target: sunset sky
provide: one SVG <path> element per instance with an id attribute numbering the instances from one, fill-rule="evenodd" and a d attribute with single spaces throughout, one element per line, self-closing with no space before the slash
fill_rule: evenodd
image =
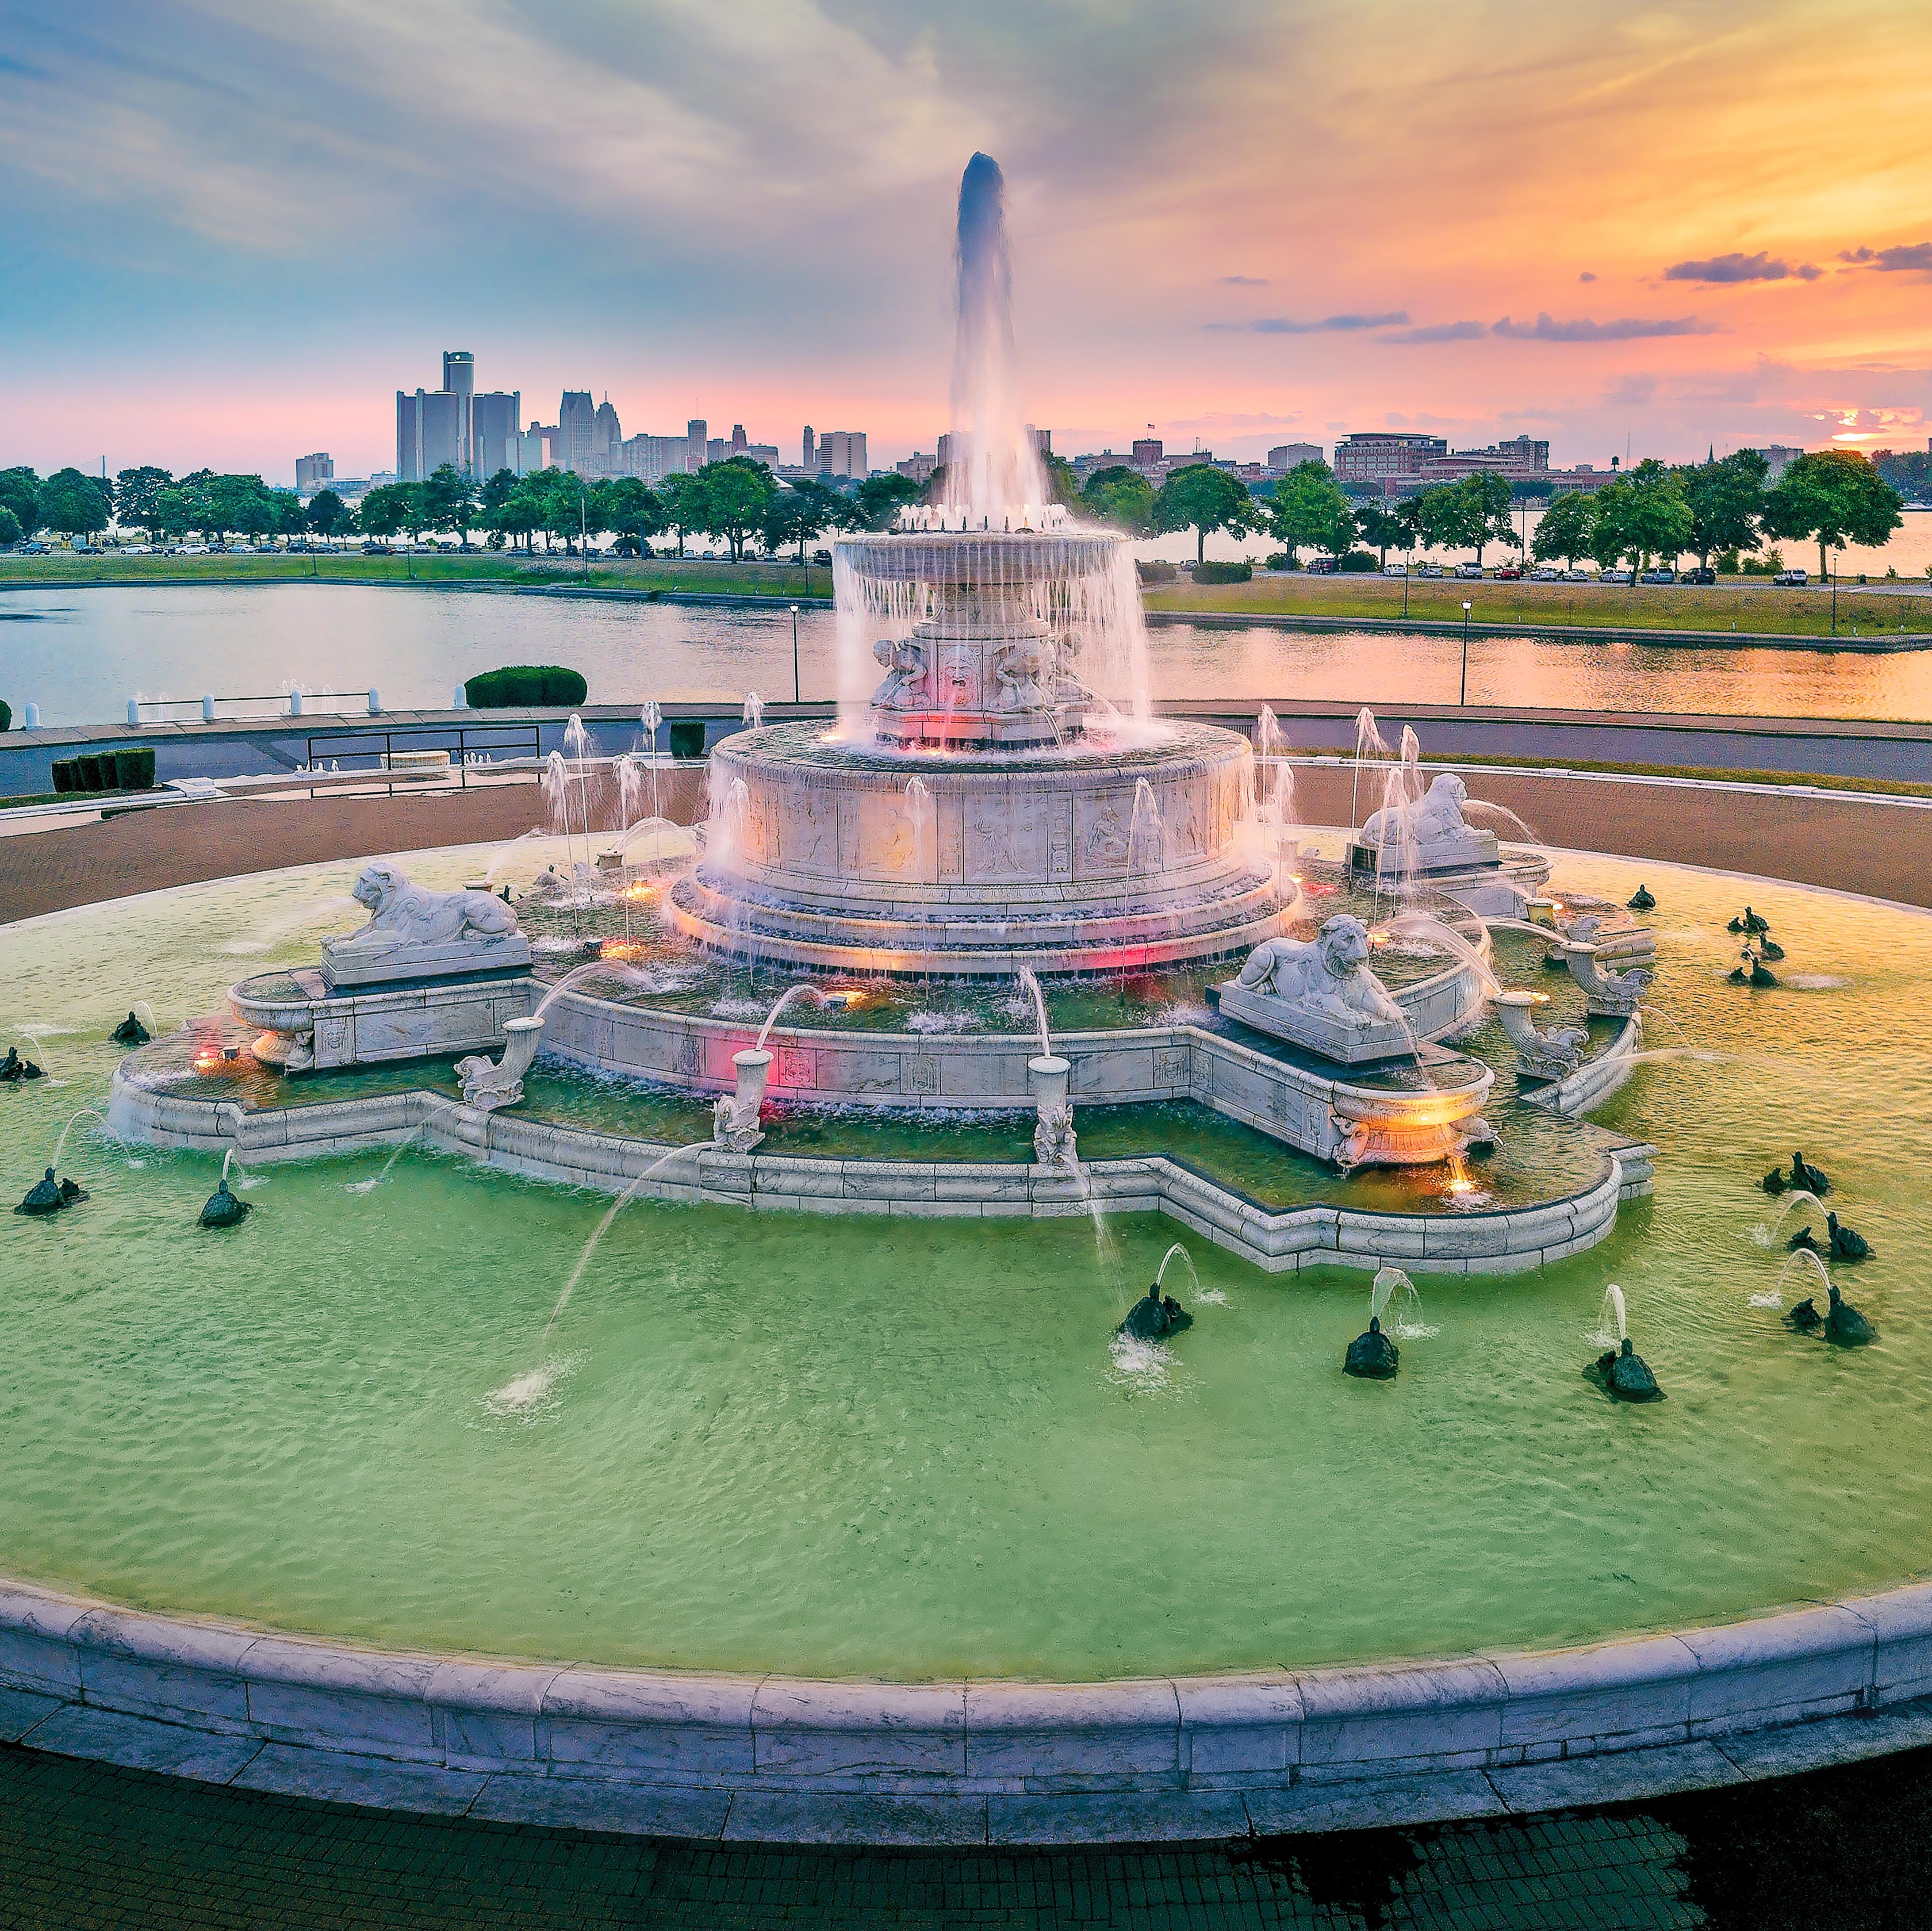
<path id="1" fill-rule="evenodd" d="M 981 147 L 1006 169 L 1014 229 L 1018 330 L 1033 415 L 1067 455 L 1146 432 L 1238 456 L 1358 429 L 1426 427 L 1462 446 L 1522 433 L 1548 437 L 1559 463 L 1779 442 L 1924 448 L 1932 419 L 1932 224 L 1925 126 L 1932 13 L 1923 0 L 1740 0 L 1646 6 L 1624 0 L 1203 0 L 1138 7 L 1121 0 L 101 0 L 85 9 L 0 0 L 0 463 L 217 466 L 289 481 L 296 454 L 326 448 L 345 475 L 394 464 L 394 389 L 437 385 L 442 348 L 472 350 L 480 387 L 520 388 L 525 418 L 554 421 L 562 386 L 609 392 L 628 433 L 738 422 L 796 460 L 800 424 L 868 430 L 874 464 L 925 448 L 945 424 L 951 217 L 962 166 Z"/>

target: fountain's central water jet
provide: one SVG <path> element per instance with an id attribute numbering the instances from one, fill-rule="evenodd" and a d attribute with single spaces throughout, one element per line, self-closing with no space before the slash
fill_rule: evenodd
<path id="1" fill-rule="evenodd" d="M 1011 312 L 1012 273 L 1004 211 L 1004 177 L 996 161 L 984 153 L 975 153 L 964 171 L 959 194 L 957 233 L 958 307 L 951 401 L 952 433 L 944 491 L 946 507 L 964 512 L 973 528 L 983 519 L 992 529 L 1018 525 L 1027 506 L 1043 505 L 1048 497 L 1043 467 L 1022 416 Z"/>

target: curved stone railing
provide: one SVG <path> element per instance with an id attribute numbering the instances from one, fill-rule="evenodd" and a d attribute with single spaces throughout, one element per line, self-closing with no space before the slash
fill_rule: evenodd
<path id="1" fill-rule="evenodd" d="M 0 1583 L 0 1713 L 8 1737 L 32 1746 L 212 1780 L 395 1808 L 692 1836 L 968 1842 L 1206 1837 L 1370 1821 L 1388 1823 L 1632 1797 L 1862 1755 L 1925 1738 L 1932 1717 L 1907 1710 L 1891 1726 L 1835 1720 L 1900 1711 L 1932 1694 L 1932 1584 L 1748 1621 L 1559 1651 L 1086 1684 L 960 1679 L 904 1684 L 643 1670 L 386 1651 L 203 1620 L 135 1612 L 25 1585 Z"/>
<path id="2" fill-rule="evenodd" d="M 698 1149 L 638 1190 L 655 1198 L 777 1210 L 902 1213 L 922 1217 L 1084 1215 L 1096 1205 L 1113 1213 L 1161 1211 L 1218 1245 L 1273 1273 L 1326 1264 L 1374 1268 L 1393 1261 L 1414 1272 L 1502 1273 L 1533 1269 L 1595 1245 L 1613 1228 L 1620 1202 L 1652 1190 L 1654 1149 L 1640 1142 L 1611 1140 L 1597 1176 L 1576 1192 L 1532 1206 L 1435 1215 L 1370 1213 L 1321 1204 L 1272 1210 L 1165 1154 L 1084 1163 L 1078 1174 L 1040 1165 L 820 1159 Z M 513 1114 L 477 1110 L 422 1089 L 278 1109 L 249 1109 L 238 1101 L 196 1099 L 138 1084 L 117 1071 L 108 1110 L 114 1132 L 160 1144 L 236 1154 L 250 1164 L 332 1156 L 396 1144 L 410 1137 L 526 1177 L 612 1192 L 622 1191 L 675 1150 L 669 1145 Z"/>

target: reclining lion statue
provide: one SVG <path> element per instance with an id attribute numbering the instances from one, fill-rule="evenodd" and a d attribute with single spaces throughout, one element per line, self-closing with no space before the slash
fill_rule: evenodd
<path id="1" fill-rule="evenodd" d="M 438 891 L 412 883 L 398 867 L 384 861 L 365 866 L 353 886 L 352 897 L 371 913 L 368 924 L 339 942 L 362 950 L 398 950 L 409 947 L 506 938 L 518 934 L 516 916 L 512 907 L 488 892 L 474 890 Z"/>
<path id="2" fill-rule="evenodd" d="M 1462 813 L 1468 795 L 1463 779 L 1451 772 L 1442 772 L 1432 781 L 1426 793 L 1412 808 L 1384 807 L 1367 817 L 1358 837 L 1360 844 L 1372 846 L 1413 841 L 1424 847 L 1468 837 L 1471 831 Z"/>
<path id="3" fill-rule="evenodd" d="M 1405 1015 L 1367 965 L 1370 948 L 1367 931 L 1359 919 L 1340 913 L 1327 920 L 1312 943 L 1276 937 L 1256 946 L 1241 968 L 1238 982 L 1243 988 L 1355 1024 L 1366 1021 L 1405 1024 Z"/>

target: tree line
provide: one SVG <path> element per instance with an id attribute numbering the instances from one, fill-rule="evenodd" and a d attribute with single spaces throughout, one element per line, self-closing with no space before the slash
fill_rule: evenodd
<path id="1" fill-rule="evenodd" d="M 1528 548 L 1538 561 L 1591 559 L 1607 568 L 1627 561 L 1638 568 L 1694 553 L 1707 568 L 1713 555 L 1728 559 L 1756 550 L 1772 538 L 1816 542 L 1823 575 L 1826 550 L 1847 544 L 1882 547 L 1900 524 L 1903 498 L 1862 454 L 1839 449 L 1808 454 L 1793 460 L 1775 485 L 1767 485 L 1768 463 L 1760 451 L 1745 450 L 1702 463 L 1672 466 L 1648 458 L 1593 492 L 1564 493 L 1550 500 Z M 1511 482 L 1495 472 L 1478 472 L 1394 502 L 1352 499 L 1324 463 L 1306 461 L 1279 480 L 1269 498 L 1253 497 L 1238 478 L 1208 463 L 1173 470 L 1156 491 L 1139 472 L 1121 465 L 1094 472 L 1078 492 L 1089 515 L 1136 536 L 1193 530 L 1201 561 L 1208 535 L 1270 533 L 1282 545 L 1291 568 L 1303 548 L 1343 558 L 1360 542 L 1386 563 L 1389 550 L 1474 550 L 1479 563 L 1490 544 L 1520 545 Z"/>
<path id="2" fill-rule="evenodd" d="M 456 535 L 464 548 L 476 532 L 492 547 L 533 550 L 537 536 L 574 554 L 582 540 L 610 536 L 620 551 L 640 554 L 652 537 L 670 532 L 682 556 L 686 541 L 699 535 L 725 541 L 736 560 L 754 544 L 772 555 L 795 546 L 801 562 L 810 541 L 832 529 L 884 529 L 920 489 L 896 474 L 859 480 L 803 478 L 781 487 L 764 463 L 738 456 L 649 485 L 634 478 L 592 479 L 557 468 L 520 476 L 506 469 L 479 484 L 446 464 L 424 481 L 378 486 L 353 505 L 326 487 L 304 502 L 292 491 L 268 487 L 260 477 L 197 471 L 179 478 L 149 465 L 122 471 L 112 481 L 69 468 L 42 480 L 28 467 L 0 470 L 0 545 L 40 532 L 90 538 L 112 527 L 140 530 L 156 543 L 194 535 L 212 543 L 244 538 Z"/>

